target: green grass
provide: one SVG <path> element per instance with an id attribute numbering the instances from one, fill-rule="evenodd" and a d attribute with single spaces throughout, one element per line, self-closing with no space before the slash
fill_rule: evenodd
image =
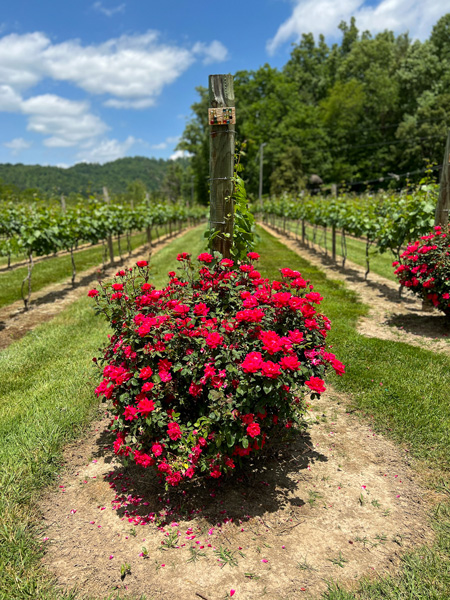
<path id="1" fill-rule="evenodd" d="M 43 552 L 39 541 L 40 533 L 33 512 L 41 489 L 53 481 L 60 469 L 61 454 L 64 444 L 78 436 L 93 414 L 97 404 L 92 392 L 97 377 L 89 359 L 105 341 L 108 326 L 92 312 L 92 304 L 86 299 L 81 299 L 66 309 L 55 319 L 40 327 L 0 354 L 1 377 L 0 382 L 0 463 L 2 467 L 0 478 L 0 600 L 11 600 L 69 598 L 56 590 L 38 562 Z M 344 378 L 332 377 L 335 388 L 349 393 L 356 406 L 372 415 L 376 425 L 404 446 L 428 468 L 431 479 L 446 481 L 450 465 L 448 451 L 450 370 L 448 358 L 400 343 L 365 338 L 356 332 L 356 321 L 368 311 L 341 282 L 331 280 L 265 232 L 260 230 L 259 252 L 264 255 L 259 268 L 264 275 L 279 279 L 279 268 L 285 266 L 300 270 L 304 276 L 313 280 L 315 287 L 325 298 L 322 309 L 333 321 L 329 341 L 337 355 L 348 367 Z M 324 597 L 330 600 L 349 600 L 355 598 L 401 600 L 448 600 L 450 585 L 450 507 L 442 503 L 436 510 L 434 521 L 437 534 L 435 545 L 430 549 L 420 549 L 404 557 L 399 577 L 380 579 L 373 583 L 362 581 L 358 593 L 349 593 L 332 584 Z M 179 251 L 199 252 L 202 248 L 201 228 L 197 228 L 160 251 L 153 260 L 155 285 L 162 285 L 167 271 L 176 265 L 175 256 Z"/>
<path id="2" fill-rule="evenodd" d="M 390 252 L 380 254 L 374 245 L 369 248 L 370 271 L 393 281 L 398 282 L 394 272 L 392 265 L 394 258 Z M 347 256 L 348 260 L 366 269 L 366 246 L 365 242 L 346 236 Z M 316 233 L 316 243 L 320 245 L 323 250 L 326 248 L 331 258 L 332 243 L 331 228 L 327 228 L 326 242 L 323 233 L 323 228 L 318 227 Z M 301 224 L 294 221 L 286 221 L 286 229 L 295 234 L 301 239 Z M 341 233 L 339 229 L 336 234 L 336 252 L 338 259 L 338 264 L 342 265 Z M 314 227 L 307 225 L 305 229 L 306 231 L 307 240 L 313 241 L 314 237 Z M 283 219 L 277 219 L 277 226 L 283 229 Z"/>
<path id="3" fill-rule="evenodd" d="M 51 600 L 65 597 L 54 589 L 51 582 L 38 563 L 44 551 L 39 541 L 42 537 L 36 524 L 34 505 L 42 488 L 55 478 L 61 467 L 61 452 L 64 444 L 78 436 L 93 414 L 97 404 L 93 391 L 98 376 L 91 360 L 105 342 L 108 329 L 106 322 L 94 314 L 92 301 L 85 297 L 74 303 L 49 323 L 40 326 L 0 354 L 0 440 L 0 600 L 27 599 Z M 152 280 L 159 287 L 167 280 L 166 272 L 177 267 L 176 254 L 183 251 L 196 252 L 202 250 L 202 228 L 196 228 L 157 253 L 152 262 L 154 268 Z"/>
<path id="4" fill-rule="evenodd" d="M 450 426 L 450 361 L 447 357 L 400 343 L 368 338 L 358 334 L 355 328 L 357 318 L 366 313 L 366 308 L 358 302 L 357 297 L 340 282 L 327 279 L 324 274 L 278 242 L 265 232 L 260 230 L 261 239 L 258 250 L 264 257 L 259 269 L 264 275 L 279 278 L 278 268 L 285 266 L 301 271 L 303 276 L 312 280 L 325 299 L 321 306 L 323 312 L 333 320 L 329 340 L 337 356 L 347 367 L 347 374 L 341 378 L 334 376 L 330 378 L 335 388 L 348 394 L 356 407 L 369 414 L 378 430 L 385 433 L 395 440 L 416 459 L 430 486 L 448 494 L 449 503 L 440 503 L 431 517 L 436 533 L 436 540 L 433 548 L 420 548 L 402 558 L 401 573 L 395 577 L 387 577 L 373 582 L 362 580 L 356 592 L 348 592 L 331 583 L 328 592 L 322 596 L 328 600 L 448 600 L 450 596 L 450 488 L 449 480 L 450 456 L 448 447 Z"/>
<path id="5" fill-rule="evenodd" d="M 70 280 L 72 273 L 71 258 L 70 254 L 48 258 L 36 263 L 32 273 L 32 294 L 49 285 L 61 282 L 66 280 Z M 27 275 L 27 267 L 18 267 L 18 268 L 0 273 L 0 308 L 21 299 L 21 283 Z M 97 265 L 102 266 L 103 246 L 96 246 L 75 253 L 75 261 L 78 281 L 81 272 Z M 146 243 L 146 236 L 143 232 L 132 236 L 130 246 L 134 249 Z M 127 253 L 126 237 L 121 237 L 122 256 L 126 259 Z M 116 261 L 119 254 L 117 241 L 114 241 L 114 254 Z M 159 235 L 166 231 L 159 227 Z"/>

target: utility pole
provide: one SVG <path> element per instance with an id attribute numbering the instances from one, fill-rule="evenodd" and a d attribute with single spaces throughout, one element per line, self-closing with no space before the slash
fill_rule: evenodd
<path id="1" fill-rule="evenodd" d="M 210 126 L 210 229 L 219 233 L 212 239 L 212 249 L 219 252 L 226 258 L 230 258 L 233 238 L 234 205 L 233 200 L 234 159 L 235 145 L 235 102 L 233 76 L 229 74 L 209 75 L 209 103 L 208 118 Z"/>
<path id="2" fill-rule="evenodd" d="M 260 151 L 259 149 L 260 157 L 259 182 L 259 201 L 260 205 L 261 213 L 263 212 L 263 202 L 262 198 L 263 184 L 263 153 L 264 147 L 268 144 L 263 142 L 260 146 Z"/>
<path id="3" fill-rule="evenodd" d="M 450 129 L 448 133 L 442 169 L 440 183 L 439 197 L 435 214 L 435 226 L 437 225 L 446 226 L 449 222 L 450 196 Z"/>

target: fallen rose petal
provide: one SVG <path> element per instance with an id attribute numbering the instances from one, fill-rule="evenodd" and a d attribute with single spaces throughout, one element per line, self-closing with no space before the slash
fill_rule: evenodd
<path id="1" fill-rule="evenodd" d="M 262 559 L 261 562 L 266 563 L 268 562 L 268 559 Z"/>
<path id="2" fill-rule="evenodd" d="M 109 561 L 110 560 L 114 558 L 114 555 L 110 555 L 109 557 Z"/>
<path id="3" fill-rule="evenodd" d="M 235 594 L 236 590 L 232 589 L 230 591 L 230 597 L 231 597 Z"/>

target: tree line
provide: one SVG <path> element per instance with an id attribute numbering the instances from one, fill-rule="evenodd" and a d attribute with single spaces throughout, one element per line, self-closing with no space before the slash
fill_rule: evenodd
<path id="1" fill-rule="evenodd" d="M 254 71 L 238 71 L 234 76 L 238 138 L 246 143 L 245 155 L 241 157 L 248 192 L 258 194 L 260 146 L 265 143 L 263 193 L 297 193 L 308 185 L 311 175 L 316 174 L 326 183 L 346 182 L 347 186 L 358 191 L 367 187 L 363 182 L 403 187 L 405 179 L 420 180 L 429 163 L 441 164 L 449 122 L 450 104 L 450 13 L 438 20 L 426 41 L 413 40 L 406 34 L 396 35 L 388 30 L 374 35 L 367 31 L 359 31 L 355 19 L 340 24 L 341 41 L 330 46 L 322 35 L 316 40 L 312 34 L 304 34 L 282 69 L 276 69 L 267 64 Z M 191 164 L 198 201 L 208 199 L 209 127 L 207 116 L 208 93 L 206 88 L 198 87 L 199 99 L 192 107 L 192 117 L 188 123 L 178 147 L 192 154 Z"/>
<path id="2" fill-rule="evenodd" d="M 49 166 L 14 164 L 0 164 L 0 199 L 10 199 L 16 198 L 33 200 L 34 196 L 50 198 L 62 195 L 75 197 L 77 203 L 80 195 L 86 197 L 102 195 L 103 187 L 107 187 L 110 193 L 124 196 L 121 200 L 126 201 L 127 197 L 135 193 L 136 181 L 140 190 L 139 197 L 147 191 L 159 199 L 167 199 L 177 201 L 183 198 L 190 199 L 192 179 L 187 174 L 188 159 L 169 160 L 141 157 L 125 157 L 105 164 L 89 163 L 80 163 L 68 168 Z"/>

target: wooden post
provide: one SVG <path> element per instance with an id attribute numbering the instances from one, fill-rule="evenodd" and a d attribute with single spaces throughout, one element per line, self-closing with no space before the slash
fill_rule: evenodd
<path id="1" fill-rule="evenodd" d="M 61 209 L 64 214 L 66 213 L 66 205 L 65 196 L 62 194 L 60 197 Z"/>
<path id="2" fill-rule="evenodd" d="M 435 216 L 435 226 L 439 225 L 446 226 L 449 221 L 450 197 L 450 129 L 448 132 L 445 152 L 440 180 L 440 185 L 438 202 L 436 207 Z M 424 298 L 422 302 L 422 311 L 427 312 L 433 312 L 433 306 L 430 300 Z"/>
<path id="3" fill-rule="evenodd" d="M 335 261 L 336 261 L 336 227 L 334 223 L 332 226 L 332 260 Z"/>
<path id="4" fill-rule="evenodd" d="M 107 239 L 108 251 L 109 251 L 110 263 L 112 266 L 114 263 L 114 255 L 113 242 L 112 235 L 108 235 Z M 103 188 L 103 194 L 105 203 L 109 205 L 110 203 L 110 199 L 107 187 L 105 185 Z"/>
<path id="5" fill-rule="evenodd" d="M 235 137 L 235 123 L 220 123 L 212 121 L 210 126 L 210 229 L 220 232 L 212 240 L 212 250 L 220 252 L 225 258 L 230 258 L 233 235 L 234 205 L 232 196 L 233 191 Z M 229 74 L 209 76 L 209 103 L 211 108 L 218 109 L 235 107 L 233 76 Z"/>
<path id="6" fill-rule="evenodd" d="M 448 133 L 443 165 L 441 174 L 439 196 L 435 214 L 435 225 L 446 226 L 449 221 L 450 199 L 450 129 Z"/>

